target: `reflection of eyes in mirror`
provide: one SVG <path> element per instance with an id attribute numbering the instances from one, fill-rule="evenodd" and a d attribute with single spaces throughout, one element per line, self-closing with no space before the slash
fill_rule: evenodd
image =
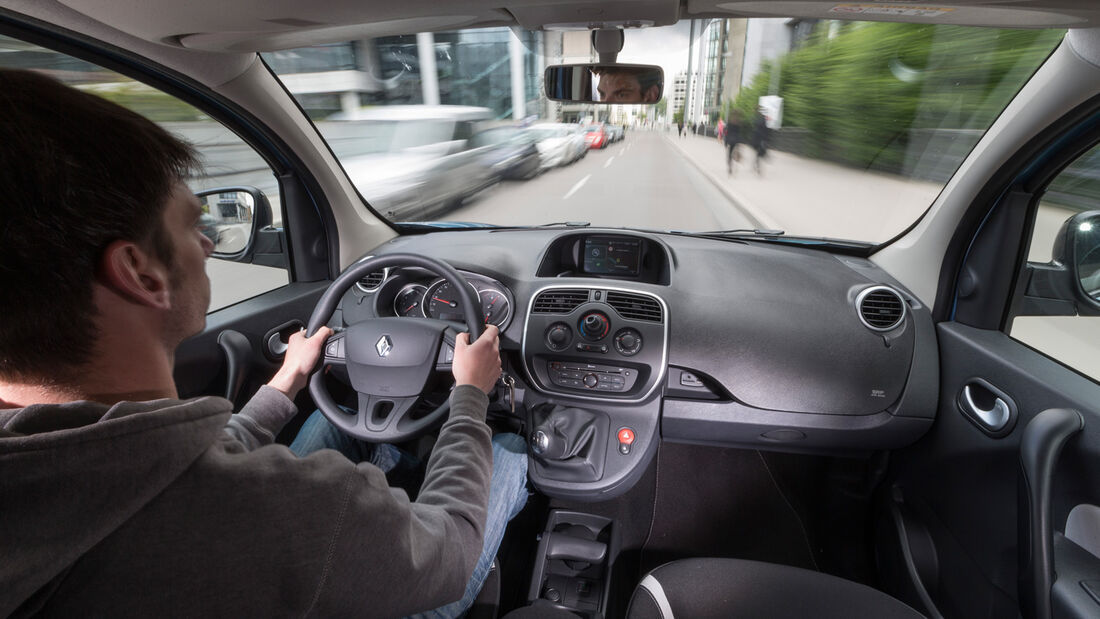
<path id="1" fill-rule="evenodd" d="M 215 253 L 235 254 L 246 249 L 250 235 L 254 210 L 253 197 L 245 192 L 235 191 L 204 196 L 202 206 L 205 214 L 202 219 L 203 232 L 215 243 Z"/>
<path id="2" fill-rule="evenodd" d="M 598 79 L 597 93 L 599 102 L 616 103 L 655 103 L 660 97 L 660 86 L 647 79 L 643 71 L 630 68 L 603 67 L 593 70 Z M 643 80 L 647 81 L 643 87 Z"/>

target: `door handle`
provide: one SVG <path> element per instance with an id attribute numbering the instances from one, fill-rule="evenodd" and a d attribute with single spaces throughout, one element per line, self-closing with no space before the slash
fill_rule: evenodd
<path id="1" fill-rule="evenodd" d="M 968 380 L 957 397 L 957 404 L 961 412 L 977 427 L 990 436 L 1000 438 L 1010 433 L 1014 426 L 1017 417 L 1015 404 L 1007 395 L 984 380 L 976 377 Z"/>
<path id="2" fill-rule="evenodd" d="M 972 392 L 973 385 L 969 384 L 964 387 L 963 392 L 964 405 L 969 412 L 983 423 L 990 430 L 995 432 L 1004 428 L 1008 421 L 1010 416 L 1010 410 L 1006 402 L 998 396 L 994 396 L 994 403 L 993 407 L 987 410 L 980 407 L 974 400 Z"/>

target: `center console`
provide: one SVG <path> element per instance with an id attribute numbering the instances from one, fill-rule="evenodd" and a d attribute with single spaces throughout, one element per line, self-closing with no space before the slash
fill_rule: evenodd
<path id="1" fill-rule="evenodd" d="M 626 491 L 640 477 L 656 450 L 659 428 L 660 400 L 667 361 L 668 309 L 662 298 L 649 292 L 600 283 L 588 285 L 549 285 L 536 292 L 527 313 L 523 341 L 523 364 L 532 384 L 524 398 L 529 417 L 530 480 L 548 496 L 591 501 L 605 500 Z M 604 256 L 634 249 L 612 249 L 600 244 L 598 254 Z M 623 264 L 634 265 L 633 258 L 618 258 Z"/>

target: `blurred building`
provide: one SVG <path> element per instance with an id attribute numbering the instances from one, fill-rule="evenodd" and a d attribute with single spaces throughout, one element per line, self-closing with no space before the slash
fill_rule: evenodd
<path id="1" fill-rule="evenodd" d="M 686 71 L 680 71 L 674 78 L 673 83 L 670 110 L 672 114 L 684 110 L 687 98 L 688 86 L 688 77 Z"/>
<path id="2" fill-rule="evenodd" d="M 382 37 L 267 53 L 263 57 L 313 118 L 323 118 L 335 112 L 348 112 L 361 106 L 395 104 L 441 104 L 489 107 L 498 118 L 523 118 L 546 113 L 539 100 L 548 42 L 553 46 L 557 41 L 541 32 L 514 33 L 508 28 L 488 29 Z"/>

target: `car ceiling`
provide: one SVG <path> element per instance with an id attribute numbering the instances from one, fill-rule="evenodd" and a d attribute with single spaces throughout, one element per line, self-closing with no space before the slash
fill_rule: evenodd
<path id="1" fill-rule="evenodd" d="M 246 52 L 265 51 L 360 38 L 475 27 L 512 26 L 534 29 L 568 26 L 586 28 L 649 25 L 660 26 L 691 18 L 797 17 L 811 19 L 843 19 L 907 21 L 926 23 L 1030 28 L 1043 27 L 1079 28 L 1100 26 L 1100 8 L 1094 0 L 953 0 L 949 2 L 872 2 L 857 0 L 810 1 L 740 0 L 622 0 L 607 2 L 580 2 L 536 0 L 510 0 L 505 4 L 484 0 L 404 0 L 400 2 L 381 2 L 374 0 L 233 0 L 142 0 L 134 3 L 115 0 L 59 0 L 64 5 L 95 20 L 151 42 L 198 50 Z"/>

